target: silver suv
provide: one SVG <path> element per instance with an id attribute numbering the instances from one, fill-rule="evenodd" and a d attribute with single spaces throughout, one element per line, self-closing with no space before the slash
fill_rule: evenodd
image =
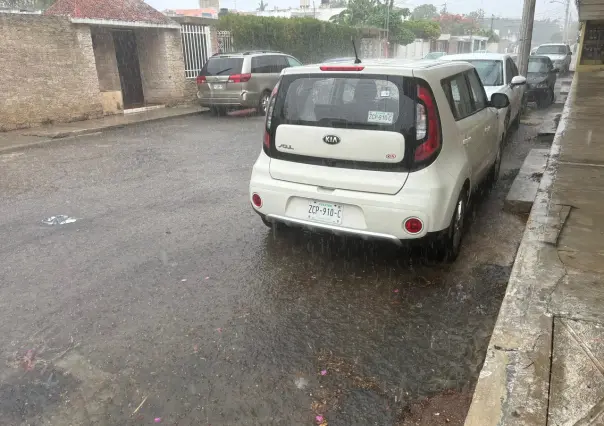
<path id="1" fill-rule="evenodd" d="M 213 113 L 217 115 L 224 115 L 229 108 L 256 108 L 260 114 L 265 114 L 269 99 L 272 91 L 278 81 L 281 71 L 285 68 L 302 65 L 295 57 L 278 52 L 262 51 L 250 51 L 241 53 L 217 54 L 211 57 L 206 63 L 197 78 L 198 91 L 197 95 L 202 106 L 210 107 Z"/>

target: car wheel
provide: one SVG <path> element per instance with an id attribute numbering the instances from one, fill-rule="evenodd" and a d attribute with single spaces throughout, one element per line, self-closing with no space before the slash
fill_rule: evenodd
<path id="1" fill-rule="evenodd" d="M 258 109 L 258 114 L 265 116 L 267 112 L 270 99 L 270 94 L 268 91 L 264 91 L 266 92 L 263 92 L 260 98 Z"/>
<path id="2" fill-rule="evenodd" d="M 464 224 L 468 197 L 467 196 L 467 192 L 464 188 L 460 194 L 455 207 L 451 221 L 441 240 L 436 243 L 434 247 L 434 253 L 437 261 L 444 262 L 452 262 L 456 260 L 460 252 L 464 231 Z"/>
<path id="3" fill-rule="evenodd" d="M 225 116 L 227 113 L 227 108 L 225 107 L 219 107 L 213 106 L 215 107 L 211 107 L 211 111 L 214 116 Z"/>
<path id="4" fill-rule="evenodd" d="M 488 183 L 490 187 L 494 186 L 497 181 L 499 177 L 502 159 L 503 149 L 503 139 L 498 148 L 496 159 L 489 172 L 488 179 Z"/>
<path id="5" fill-rule="evenodd" d="M 504 127 L 503 140 L 506 141 L 507 141 L 508 132 L 510 120 L 510 114 L 511 114 L 508 110 L 504 123 Z"/>

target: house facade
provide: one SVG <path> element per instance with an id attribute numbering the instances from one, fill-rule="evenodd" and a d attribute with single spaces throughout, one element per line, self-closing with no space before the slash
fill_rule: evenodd
<path id="1" fill-rule="evenodd" d="M 56 122 L 67 122 L 121 113 L 141 107 L 153 105 L 173 105 L 194 99 L 194 79 L 206 60 L 213 52 L 209 25 L 200 18 L 186 24 L 170 18 L 149 6 L 141 0 L 59 0 L 42 15 L 31 15 L 7 13 L 0 14 L 0 60 L 7 69 L 0 83 L 0 89 L 7 101 L 0 104 L 0 130 L 8 130 Z"/>

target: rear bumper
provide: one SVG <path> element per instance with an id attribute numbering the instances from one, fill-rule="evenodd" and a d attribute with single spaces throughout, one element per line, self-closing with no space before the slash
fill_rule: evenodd
<path id="1" fill-rule="evenodd" d="M 197 97 L 201 106 L 207 107 L 218 106 L 225 106 L 244 107 L 249 108 L 258 106 L 260 98 L 259 94 L 253 92 L 243 91 L 239 93 L 217 96 L 209 92 L 201 91 L 197 91 Z"/>
<path id="2" fill-rule="evenodd" d="M 269 222 L 283 223 L 288 226 L 304 228 L 319 231 L 327 232 L 339 236 L 349 236 L 369 240 L 382 240 L 389 241 L 399 246 L 402 246 L 402 240 L 393 235 L 356 229 L 352 229 L 339 226 L 320 223 L 273 214 L 270 214 L 264 217 Z"/>
<path id="3" fill-rule="evenodd" d="M 344 235 L 367 239 L 387 240 L 398 245 L 405 243 L 422 240 L 429 236 L 440 232 L 448 228 L 463 180 L 459 185 L 450 175 L 439 177 L 426 169 L 413 173 L 413 176 L 397 194 L 392 195 L 371 193 L 337 189 L 328 191 L 316 186 L 272 179 L 267 169 L 268 161 L 260 159 L 254 168 L 249 188 L 250 203 L 256 212 L 270 222 L 284 223 L 289 226 L 327 232 L 338 235 Z M 320 201 L 342 205 L 342 218 L 339 224 L 319 222 L 309 219 L 309 206 L 311 201 Z M 422 230 L 417 233 L 410 233 L 405 229 L 404 222 L 411 218 L 419 219 L 422 223 Z M 254 206 L 251 198 L 257 193 L 262 199 L 261 207 Z"/>

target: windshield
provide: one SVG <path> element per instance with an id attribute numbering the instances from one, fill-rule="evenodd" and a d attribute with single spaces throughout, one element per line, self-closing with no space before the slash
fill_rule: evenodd
<path id="1" fill-rule="evenodd" d="M 243 58 L 227 57 L 217 57 L 215 58 L 211 58 L 207 61 L 205 65 L 201 71 L 200 75 L 208 76 L 223 75 L 236 74 L 241 73 L 243 62 Z"/>
<path id="2" fill-rule="evenodd" d="M 537 49 L 536 54 L 544 54 L 563 55 L 567 54 L 567 50 L 565 45 L 548 45 L 546 46 L 541 46 Z"/>
<path id="3" fill-rule="evenodd" d="M 550 70 L 549 69 L 547 61 L 543 60 L 539 59 L 541 60 L 529 60 L 528 67 L 528 73 L 546 73 Z"/>
<path id="4" fill-rule="evenodd" d="M 503 62 L 499 60 L 470 60 L 469 62 L 475 67 L 484 86 L 503 86 Z"/>

